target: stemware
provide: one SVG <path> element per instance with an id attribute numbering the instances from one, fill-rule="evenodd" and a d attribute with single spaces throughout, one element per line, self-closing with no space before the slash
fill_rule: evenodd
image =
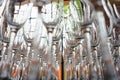
<path id="1" fill-rule="evenodd" d="M 26 57 L 25 61 L 25 65 L 26 71 L 25 72 L 29 72 L 29 74 L 27 73 L 27 78 L 30 80 L 33 78 L 35 79 L 37 76 L 36 76 L 32 73 L 36 72 L 36 70 L 34 70 L 36 65 L 37 68 L 37 65 L 33 63 L 37 63 L 35 62 L 39 63 L 38 62 L 37 57 L 33 56 L 35 55 L 33 45 L 32 43 L 35 31 L 33 30 L 32 32 L 31 28 L 35 26 L 31 25 L 31 22 L 30 25 L 27 25 L 23 27 L 23 35 L 25 42 L 27 45 L 27 51 L 25 55 Z M 26 30 L 28 29 L 24 27 L 29 26 L 30 26 L 28 30 Z M 37 71 L 39 71 L 38 70 L 36 67 Z M 33 69 L 32 67 L 33 65 Z M 37 52 L 36 51 L 36 53 L 37 53 Z M 27 70 L 27 68 L 28 68 L 28 69 Z M 32 71 L 32 72 L 31 73 L 31 71 Z M 25 76 L 24 77 L 25 79 Z M 32 77 L 33 76 L 35 77 Z M 36 60 L 37 60 L 37 61 L 36 61 Z"/>
<path id="2" fill-rule="evenodd" d="M 40 78 L 42 78 L 46 80 L 48 76 L 48 71 L 49 67 L 48 62 L 46 59 L 48 55 L 47 56 L 46 51 L 44 47 L 42 48 L 44 49 L 40 49 L 41 53 L 40 54 Z"/>
<path id="3" fill-rule="evenodd" d="M 2 52 L 1 52 L 1 55 L 2 55 L 1 61 L 0 62 L 1 62 L 1 65 L 2 67 L 1 67 L 1 76 L 3 78 L 3 77 L 10 77 L 8 76 L 10 73 L 8 69 L 9 69 L 9 63 L 6 62 L 4 62 L 4 59 L 6 61 L 7 58 L 5 56 L 9 56 L 6 53 L 8 51 L 9 39 L 10 39 L 10 36 L 9 35 L 10 33 L 9 33 L 9 29 L 7 28 L 7 22 L 5 21 L 5 19 L 3 19 L 1 27 L 0 27 L 1 29 L 0 29 L 0 41 L 2 41 L 3 46 L 2 46 Z M 8 71 L 8 73 L 7 74 L 3 72 Z M 3 67 L 4 69 L 2 69 Z M 2 65 L 3 65 L 3 66 Z"/>
<path id="4" fill-rule="evenodd" d="M 71 68 L 68 69 L 67 78 L 69 78 L 72 79 L 73 78 L 73 74 L 75 73 L 74 69 L 75 69 L 75 49 L 78 45 L 79 44 L 79 41 L 75 37 L 73 34 L 75 31 L 74 31 L 74 28 L 72 27 L 73 26 L 73 23 L 70 17 L 65 19 L 66 23 L 63 23 L 68 25 L 65 25 L 65 34 L 67 35 L 65 37 L 67 43 L 67 48 L 70 48 L 68 49 L 69 51 L 67 53 L 65 52 L 65 54 L 63 56 L 66 56 L 66 57 L 68 60 L 67 61 L 68 63 L 66 63 L 66 61 L 65 61 L 65 64 L 67 64 L 66 68 L 68 65 L 71 65 Z M 72 23 L 70 24 L 70 23 Z M 68 20 L 67 20 L 68 19 Z M 69 24 L 69 25 L 68 24 Z M 77 30 L 77 29 L 76 29 Z M 67 57 L 68 56 L 68 57 Z M 70 73 L 69 73 L 70 72 Z"/>
<path id="5" fill-rule="evenodd" d="M 108 43 L 107 34 L 105 27 L 106 26 L 105 23 L 104 17 L 102 12 L 99 12 L 97 13 L 98 23 L 100 27 L 97 28 L 101 31 L 100 32 L 99 35 L 101 40 L 100 45 L 101 43 L 102 54 L 103 52 L 102 56 L 103 60 L 105 65 L 104 65 L 103 69 L 104 73 L 103 71 L 104 75 L 104 79 L 106 79 L 110 78 L 110 80 L 114 79 L 118 80 L 117 75 L 114 64 L 112 63 L 114 63 L 112 58 L 111 53 L 108 46 L 107 41 Z M 104 23 L 101 25 L 99 24 Z M 104 33 L 104 37 L 103 35 Z M 111 73 L 112 71 L 112 75 Z"/>
<path id="6" fill-rule="evenodd" d="M 92 47 L 91 42 L 91 31 L 92 25 L 94 18 L 94 11 L 95 13 L 94 7 L 91 2 L 86 0 L 83 0 L 80 2 L 84 4 L 81 6 L 82 11 L 81 16 L 82 16 L 81 19 L 80 19 L 73 15 L 73 14 L 72 12 L 72 17 L 76 19 L 75 21 L 78 25 L 80 28 L 81 33 L 82 31 L 82 35 L 84 35 L 84 37 L 86 45 L 87 54 L 88 60 L 90 66 L 89 67 L 90 75 L 91 73 L 90 77 L 89 75 L 90 79 L 94 79 L 95 76 L 92 75 L 93 74 L 96 72 L 93 70 L 93 59 L 91 49 L 91 45 Z M 80 10 L 78 10 L 79 7 L 78 6 L 74 1 L 72 4 L 71 2 L 71 10 L 74 10 L 72 9 L 76 10 L 77 9 L 77 10 L 76 14 L 80 13 Z M 78 17 L 80 17 L 79 15 Z"/>
<path id="7" fill-rule="evenodd" d="M 17 15 L 15 14 L 16 8 L 16 4 L 15 6 L 16 1 L 7 0 L 6 6 L 5 13 L 4 12 L 5 19 L 7 22 L 8 26 L 6 27 L 10 27 L 11 34 L 10 35 L 10 41 L 8 49 L 8 62 L 9 62 L 13 61 L 11 59 L 12 54 L 11 53 L 13 45 L 14 40 L 16 36 L 18 30 L 24 25 L 27 20 L 28 16 L 31 16 L 29 14 L 33 5 L 32 3 L 29 4 L 28 11 L 25 13 L 25 16 L 23 20 L 17 19 L 16 15 L 17 16 L 21 17 L 19 16 L 23 17 L 24 15 L 21 15 L 21 11 L 20 10 L 22 9 L 18 9 L 19 13 L 18 11 Z M 19 22 L 22 21 L 24 22 Z"/>
<path id="8" fill-rule="evenodd" d="M 54 67 L 56 72 L 57 70 L 57 74 L 55 72 L 56 77 L 57 76 L 58 80 L 61 80 L 61 72 L 60 74 L 61 70 L 61 66 L 62 68 L 61 63 L 61 58 L 62 54 L 60 49 L 61 49 L 60 45 L 60 41 L 62 33 L 62 28 L 64 28 L 60 25 L 62 25 L 62 21 L 59 26 L 54 29 L 53 34 L 53 38 L 52 49 L 52 53 L 53 61 L 52 59 L 53 62 L 52 67 L 53 65 L 53 69 Z"/>
<path id="9" fill-rule="evenodd" d="M 102 6 L 103 11 L 96 9 L 92 3 L 88 0 L 71 0 L 69 5 L 67 6 L 68 12 L 63 14 L 63 0 L 58 0 L 58 3 L 51 0 L 30 0 L 30 2 L 23 4 L 20 2 L 24 0 L 1 0 L 0 3 L 0 48 L 1 54 L 0 59 L 1 57 L 0 66 L 0 77 L 3 78 L 7 77 L 13 80 L 40 80 L 38 79 L 47 80 L 55 80 L 53 79 L 62 80 L 64 77 L 64 80 L 74 80 L 78 79 L 85 80 L 113 80 L 119 80 L 120 76 L 120 43 L 120 38 L 116 29 L 116 32 L 115 29 L 119 28 L 120 24 L 120 15 L 117 8 L 115 4 L 111 5 L 110 1 L 100 0 L 97 5 Z M 104 18 L 107 18 L 104 16 L 107 16 L 109 23 L 106 22 Z M 107 15 L 103 15 L 104 11 Z M 38 14 L 34 14 L 34 12 L 37 13 Z"/>
<path id="10" fill-rule="evenodd" d="M 52 34 L 54 29 L 59 22 L 61 18 L 61 15 L 60 8 L 57 8 L 57 3 L 53 2 L 50 4 L 46 5 L 42 8 L 42 12 L 46 12 L 45 13 L 41 13 L 41 17 L 42 21 L 46 28 L 48 33 L 48 41 L 49 39 L 48 44 L 48 57 L 49 55 L 48 59 L 49 63 L 48 61 L 49 65 L 51 65 L 51 61 L 52 57 L 51 55 L 52 51 L 51 53 L 52 43 Z M 51 72 L 51 68 L 50 71 L 48 72 Z"/>

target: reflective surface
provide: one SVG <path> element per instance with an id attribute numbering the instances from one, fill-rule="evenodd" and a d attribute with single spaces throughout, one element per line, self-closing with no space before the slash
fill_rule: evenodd
<path id="1" fill-rule="evenodd" d="M 58 80 L 119 80 L 120 78 L 120 38 L 119 33 L 120 21 L 120 17 L 119 8 L 118 4 L 114 4 L 118 1 L 100 0 L 93 1 L 91 0 L 75 0 L 67 1 L 60 0 L 56 1 L 46 0 L 31 0 L 27 2 L 23 1 L 9 0 L 1 0 L 0 3 L 0 80 Z"/>

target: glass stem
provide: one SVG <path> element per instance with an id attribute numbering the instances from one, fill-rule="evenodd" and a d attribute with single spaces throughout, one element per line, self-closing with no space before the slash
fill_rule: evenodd
<path id="1" fill-rule="evenodd" d="M 51 51 L 52 47 L 52 33 L 50 31 L 48 34 L 49 45 L 48 43 L 48 60 L 49 68 L 48 73 L 47 80 L 51 80 L 50 79 L 52 75 L 51 71 L 52 72 L 51 64 L 52 58 L 52 49 Z"/>
<path id="2" fill-rule="evenodd" d="M 90 28 L 86 28 L 85 37 L 86 42 L 87 46 L 86 45 L 87 49 L 87 55 L 89 64 L 92 64 L 93 62 L 93 60 L 91 50 L 91 36 L 89 30 L 90 32 Z"/>
<path id="3" fill-rule="evenodd" d="M 48 52 L 49 50 L 48 55 L 48 62 L 51 66 L 52 56 L 51 57 L 52 53 L 52 33 L 51 32 L 48 34 L 49 36 L 48 35 L 49 39 L 48 37 L 49 41 L 48 44 L 49 42 L 48 46 L 48 50 L 49 48 Z"/>
<path id="4" fill-rule="evenodd" d="M 29 55 L 31 47 L 31 43 L 28 43 L 27 52 L 27 57 L 26 61 L 27 60 L 26 64 L 28 67 L 29 61 Z"/>
<path id="5" fill-rule="evenodd" d="M 16 35 L 16 34 L 13 30 L 11 33 L 9 46 L 8 49 L 8 61 L 11 61 L 12 52 L 13 42 L 14 44 L 14 39 Z"/>

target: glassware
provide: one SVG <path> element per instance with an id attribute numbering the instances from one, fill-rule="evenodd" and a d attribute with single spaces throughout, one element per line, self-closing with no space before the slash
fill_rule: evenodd
<path id="1" fill-rule="evenodd" d="M 12 54 L 12 51 L 14 40 L 16 36 L 17 32 L 25 23 L 28 17 L 30 12 L 33 5 L 32 2 L 30 5 L 27 12 L 26 11 L 26 15 L 24 19 L 25 20 L 22 20 L 24 22 L 20 22 L 20 19 L 18 22 L 17 20 L 19 19 L 16 19 L 15 10 L 16 10 L 15 7 L 16 9 L 15 3 L 17 2 L 9 0 L 8 0 L 6 4 L 5 15 L 4 13 L 5 17 L 6 20 L 8 24 L 7 28 L 8 26 L 10 29 L 11 34 L 10 35 L 10 40 L 8 41 L 10 41 L 8 49 L 8 62 L 12 64 L 12 60 L 13 61 L 11 58 Z M 17 15 L 19 15 L 20 17 L 19 11 Z"/>
<path id="2" fill-rule="evenodd" d="M 52 40 L 53 42 L 52 37 L 53 35 L 52 34 L 54 29 L 57 25 L 59 22 L 61 18 L 61 15 L 60 8 L 57 8 L 57 3 L 53 2 L 52 3 L 44 6 L 42 10 L 42 12 L 46 12 L 45 13 L 41 13 L 41 17 L 42 21 L 46 28 L 48 33 L 48 41 L 49 39 L 48 44 L 48 57 L 49 55 L 48 59 L 48 63 L 51 67 L 51 61 L 53 60 L 51 60 L 52 58 L 51 53 L 52 55 L 51 49 L 52 51 L 51 47 L 52 49 Z M 50 71 L 48 72 L 50 72 L 48 76 L 48 80 L 50 78 L 51 70 L 51 69 L 50 67 Z"/>
<path id="3" fill-rule="evenodd" d="M 24 25 L 28 18 L 30 16 L 31 10 L 33 6 L 33 3 L 32 2 L 28 4 L 28 7 L 27 10 L 25 12 L 22 16 L 23 18 L 21 20 L 17 21 L 18 19 L 16 19 L 17 17 L 15 17 L 15 12 L 14 12 L 16 7 L 15 7 L 15 4 L 17 2 L 9 0 L 7 1 L 7 4 L 6 4 L 6 9 L 5 9 L 5 17 L 6 17 L 6 19 L 9 24 L 9 25 L 12 25 L 10 27 L 12 27 L 12 28 L 18 28 L 18 29 Z M 20 18 L 20 14 L 19 13 L 18 14 L 19 15 L 18 18 Z M 15 20 L 14 19 L 15 18 Z M 24 17 L 23 16 L 24 16 Z"/>
<path id="4" fill-rule="evenodd" d="M 99 12 L 97 13 L 98 17 L 97 15 L 98 19 L 98 22 L 99 26 L 102 26 L 98 28 L 100 30 L 100 34 L 99 35 L 101 40 L 100 44 L 101 44 L 102 53 L 104 53 L 102 55 L 105 66 L 103 67 L 104 79 L 109 79 L 110 77 L 111 80 L 114 79 L 118 80 L 117 75 L 114 64 L 112 63 L 114 63 L 112 58 L 110 50 L 109 50 L 107 42 L 108 42 L 107 39 L 108 41 L 107 36 L 107 35 L 105 27 L 105 22 L 104 17 L 102 12 Z M 99 24 L 104 23 L 101 25 Z M 111 73 L 112 70 L 112 75 Z M 108 70 L 105 70 L 106 69 Z"/>
<path id="5" fill-rule="evenodd" d="M 94 7 L 90 1 L 86 0 L 83 0 L 79 3 L 82 3 L 81 10 L 82 8 L 82 12 L 80 16 L 78 16 L 79 17 L 81 17 L 81 19 L 77 18 L 77 15 L 76 18 L 71 11 L 72 15 L 72 17 L 76 19 L 75 22 L 79 27 L 80 32 L 81 30 L 81 35 L 83 36 L 85 37 L 83 37 L 85 42 L 87 54 L 89 66 L 90 76 L 89 75 L 90 79 L 92 79 L 96 76 L 91 75 L 95 73 L 95 71 L 93 69 L 93 58 L 92 54 L 91 50 L 92 52 L 91 47 L 91 33 L 90 35 L 91 31 L 92 25 L 94 18 L 94 14 L 95 12 Z M 77 2 L 73 1 L 72 3 L 71 1 L 71 10 L 76 10 L 77 8 L 77 12 L 75 12 L 76 14 L 80 13 L 80 10 L 78 10 L 79 6 L 78 7 Z"/>
<path id="6" fill-rule="evenodd" d="M 109 1 L 102 0 L 98 1 L 94 1 L 92 5 L 91 0 L 80 0 L 70 1 L 70 3 L 64 11 L 63 6 L 63 0 L 58 0 L 58 2 L 50 0 L 30 0 L 30 2 L 21 5 L 17 4 L 21 1 L 9 0 L 1 0 L 0 5 L 0 52 L 1 50 L 0 59 L 0 78 L 8 78 L 14 80 L 40 80 L 38 79 L 47 80 L 55 80 L 53 79 L 60 80 L 75 80 L 79 79 L 84 80 L 120 80 L 120 52 L 119 43 L 120 41 L 118 29 L 119 27 L 120 15 L 117 6 Z M 102 7 L 96 7 L 96 5 L 100 6 Z M 104 11 L 105 17 L 103 14 Z M 104 19 L 107 17 L 107 20 Z M 96 3 L 98 4 L 93 4 Z"/>

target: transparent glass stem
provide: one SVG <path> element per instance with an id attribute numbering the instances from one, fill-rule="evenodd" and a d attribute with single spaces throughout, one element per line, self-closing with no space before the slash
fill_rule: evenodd
<path id="1" fill-rule="evenodd" d="M 72 67 L 75 67 L 75 48 L 73 48 L 72 55 L 72 61 L 73 59 L 72 63 Z"/>
<path id="2" fill-rule="evenodd" d="M 97 48 L 95 48 L 95 51 L 94 49 L 93 54 L 95 54 L 95 60 L 96 70 L 96 74 L 95 74 L 98 80 L 99 78 L 101 80 L 103 76 L 102 75 L 100 67 L 100 64 L 98 58 Z"/>
<path id="3" fill-rule="evenodd" d="M 52 47 L 52 33 L 50 31 L 48 34 L 48 41 L 49 39 L 48 46 L 48 60 L 49 68 L 48 73 L 47 80 L 50 80 L 52 73 L 52 66 L 51 68 L 52 64 L 52 61 L 51 63 L 52 59 L 52 49 L 51 51 Z"/>
<path id="4" fill-rule="evenodd" d="M 88 60 L 89 64 L 93 64 L 93 60 L 91 50 L 91 36 L 89 32 L 91 30 L 88 28 L 86 28 L 86 31 L 89 31 L 85 33 L 85 37 L 86 43 L 87 47 L 86 45 L 87 49 L 87 55 L 89 62 Z"/>
<path id="5" fill-rule="evenodd" d="M 83 65 L 83 57 L 82 53 L 83 55 L 83 50 L 82 41 L 80 41 L 80 46 L 79 44 L 80 50 L 80 61 L 82 67 Z"/>
<path id="6" fill-rule="evenodd" d="M 8 49 L 8 61 L 11 61 L 12 51 L 14 40 L 14 39 L 16 35 L 16 33 L 15 32 L 11 32 L 10 41 Z"/>
<path id="7" fill-rule="evenodd" d="M 31 43 L 28 43 L 27 52 L 27 58 L 26 61 L 27 59 L 26 64 L 28 67 L 29 61 L 29 56 L 31 47 Z"/>
<path id="8" fill-rule="evenodd" d="M 84 66 L 83 61 L 83 51 L 82 40 L 80 42 L 79 48 L 80 46 L 80 77 L 84 77 L 85 74 L 83 68 L 84 68 L 83 64 Z"/>
<path id="9" fill-rule="evenodd" d="M 54 45 L 52 46 L 53 52 L 52 53 L 53 57 L 52 62 L 52 66 L 55 67 L 56 55 L 55 51 L 56 53 L 56 45 Z"/>
<path id="10" fill-rule="evenodd" d="M 72 64 L 71 63 L 69 64 L 70 70 L 69 68 L 70 73 L 69 71 L 69 77 L 67 77 L 71 80 L 72 78 L 72 70 L 73 72 L 72 68 Z"/>
<path id="11" fill-rule="evenodd" d="M 48 34 L 49 43 L 48 41 L 49 45 L 48 43 L 48 62 L 51 66 L 52 57 L 51 54 L 52 56 L 52 49 L 51 51 L 52 47 L 52 33 L 51 32 L 49 33 Z"/>

